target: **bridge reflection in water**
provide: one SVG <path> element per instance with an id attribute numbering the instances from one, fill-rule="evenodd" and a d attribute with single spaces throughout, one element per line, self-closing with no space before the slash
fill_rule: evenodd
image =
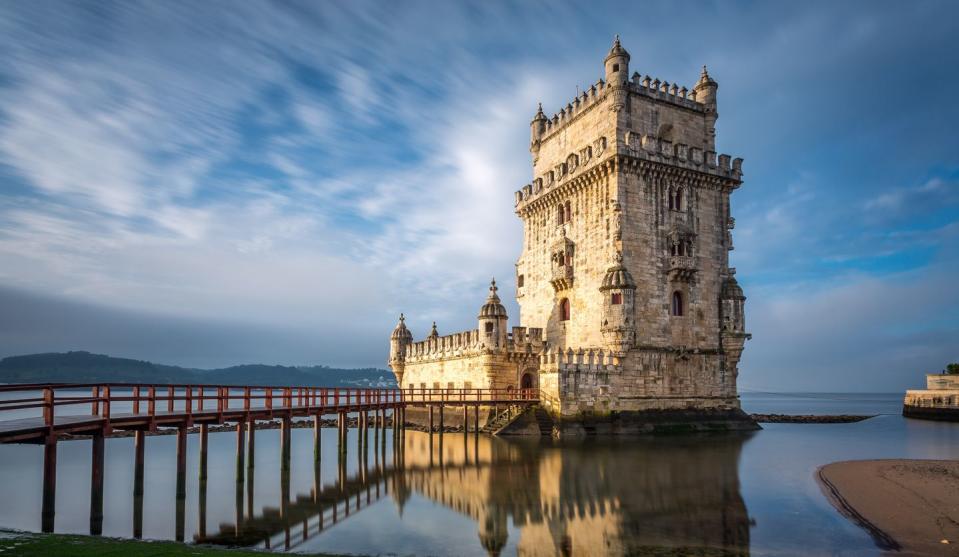
<path id="1" fill-rule="evenodd" d="M 425 497 L 475 521 L 479 543 L 489 555 L 499 555 L 509 541 L 509 524 L 519 531 L 516 550 L 519 555 L 629 555 L 644 554 L 747 555 L 749 551 L 749 516 L 739 488 L 738 462 L 744 436 L 714 436 L 551 443 L 525 440 L 506 440 L 469 434 L 432 434 L 406 430 L 388 452 L 384 436 L 377 436 L 368 447 L 360 438 L 358 470 L 348 476 L 342 460 L 336 478 L 320 478 L 317 467 L 311 492 L 289 495 L 289 467 L 281 468 L 281 506 L 257 509 L 238 482 L 235 523 L 221 524 L 216 532 L 207 532 L 202 489 L 197 542 L 266 547 L 276 550 L 302 550 L 306 541 L 316 538 L 322 548 L 322 534 L 383 498 L 389 497 L 402 509 L 413 496 Z M 247 494 L 253 494 L 252 474 L 247 474 Z"/>

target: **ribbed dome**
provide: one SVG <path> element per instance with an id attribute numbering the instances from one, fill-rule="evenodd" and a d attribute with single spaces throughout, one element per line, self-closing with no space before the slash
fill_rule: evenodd
<path id="1" fill-rule="evenodd" d="M 401 313 L 398 324 L 393 331 L 391 335 L 391 340 L 401 340 L 409 342 L 412 342 L 412 333 L 408 329 L 405 324 L 405 316 Z"/>
<path id="2" fill-rule="evenodd" d="M 482 307 L 479 314 L 478 318 L 508 318 L 506 310 L 497 294 L 498 287 L 496 285 L 494 278 L 488 291 L 490 292 L 486 302 Z"/>
<path id="3" fill-rule="evenodd" d="M 612 57 L 621 56 L 625 57 L 627 61 L 630 59 L 630 55 L 622 46 L 618 35 L 616 35 L 613 45 L 609 53 L 606 58 L 606 60 Z"/>
<path id="4" fill-rule="evenodd" d="M 731 276 L 726 279 L 723 285 L 722 294 L 723 299 L 745 299 L 743 291 L 735 277 Z"/>
<path id="5" fill-rule="evenodd" d="M 608 269 L 599 290 L 604 291 L 614 289 L 635 289 L 636 285 L 629 271 L 623 266 L 621 253 L 616 255 L 617 263 Z"/>

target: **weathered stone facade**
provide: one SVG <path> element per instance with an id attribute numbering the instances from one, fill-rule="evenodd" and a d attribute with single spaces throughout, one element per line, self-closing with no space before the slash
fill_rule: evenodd
<path id="1" fill-rule="evenodd" d="M 715 154 L 718 85 L 704 69 L 693 89 L 629 73 L 630 56 L 617 39 L 604 62 L 605 76 L 548 119 L 540 107 L 531 124 L 532 182 L 515 193 L 515 212 L 524 222 L 523 250 L 516 264 L 517 297 L 522 325 L 507 334 L 505 310 L 493 319 L 483 317 L 490 305 L 499 303 L 493 286 L 476 330 L 414 343 L 396 340 L 406 330 L 401 320 L 394 335 L 390 364 L 402 386 L 524 386 L 539 386 L 543 403 L 557 416 L 573 419 L 649 410 L 739 410 L 736 382 L 739 359 L 746 339 L 743 294 L 728 263 L 734 221 L 730 212 L 730 194 L 740 186 L 742 160 Z"/>

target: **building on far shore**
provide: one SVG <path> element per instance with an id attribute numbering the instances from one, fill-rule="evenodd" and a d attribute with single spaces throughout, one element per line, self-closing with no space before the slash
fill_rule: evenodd
<path id="1" fill-rule="evenodd" d="M 959 421 L 959 375 L 941 374 L 926 374 L 927 390 L 907 390 L 904 400 L 903 409 L 903 416 L 914 418 L 949 421 Z"/>
<path id="2" fill-rule="evenodd" d="M 630 71 L 630 56 L 617 38 L 603 62 L 604 76 L 548 118 L 540 106 L 531 123 L 532 182 L 515 192 L 515 213 L 523 220 L 524 234 L 515 274 L 520 326 L 510 327 L 494 281 L 478 314 L 478 328 L 440 337 L 435 324 L 426 339 L 415 342 L 402 317 L 391 336 L 390 365 L 401 388 L 534 388 L 563 433 L 648 431 L 651 423 L 674 429 L 678 422 L 696 429 L 756 429 L 755 423 L 741 411 L 737 388 L 738 366 L 746 339 L 743 292 L 729 263 L 734 224 L 729 197 L 742 184 L 742 159 L 716 154 L 717 84 L 704 67 L 698 81 L 691 89 Z"/>

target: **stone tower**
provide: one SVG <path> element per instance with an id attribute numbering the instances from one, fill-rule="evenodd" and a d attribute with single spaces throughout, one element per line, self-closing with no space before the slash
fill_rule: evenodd
<path id="1" fill-rule="evenodd" d="M 681 409 L 738 410 L 736 380 L 739 360 L 746 338 L 743 320 L 744 296 L 728 263 L 734 221 L 730 213 L 730 196 L 741 184 L 741 159 L 715 153 L 718 84 L 704 69 L 693 90 L 629 71 L 631 58 L 617 37 L 604 61 L 604 76 L 548 118 L 540 107 L 531 123 L 532 182 L 516 193 L 516 213 L 524 222 L 523 249 L 516 266 L 521 325 L 544 328 L 546 351 L 539 381 L 546 390 L 554 389 L 561 415 L 603 414 L 607 412 Z"/>

